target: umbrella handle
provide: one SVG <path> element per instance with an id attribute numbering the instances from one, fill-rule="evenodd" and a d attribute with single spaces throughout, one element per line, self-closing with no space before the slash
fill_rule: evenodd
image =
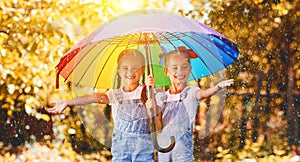
<path id="1" fill-rule="evenodd" d="M 173 136 L 170 137 L 171 143 L 168 147 L 164 148 L 160 147 L 158 143 L 156 130 L 156 126 L 154 120 L 155 122 L 155 117 L 154 108 L 152 108 L 154 107 L 150 108 L 150 111 L 152 119 L 151 128 L 153 144 L 154 144 L 154 148 L 158 150 L 160 152 L 165 153 L 170 151 L 174 148 L 175 144 L 175 137 Z M 148 86 L 148 95 L 149 99 L 153 99 L 153 88 L 152 86 Z"/>
<path id="2" fill-rule="evenodd" d="M 156 133 L 152 133 L 152 138 L 154 146 L 154 148 L 158 150 L 159 152 L 166 153 L 172 150 L 175 146 L 175 137 L 173 136 L 170 137 L 171 143 L 168 147 L 164 148 L 159 146 L 157 138 L 156 128 L 154 120 L 155 120 L 154 114 L 154 110 L 152 107 L 150 110 L 152 118 L 152 130 L 151 132 L 155 131 L 154 132 Z"/>

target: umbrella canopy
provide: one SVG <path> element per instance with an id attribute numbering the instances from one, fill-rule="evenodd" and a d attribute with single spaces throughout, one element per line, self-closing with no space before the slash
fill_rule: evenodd
<path id="1" fill-rule="evenodd" d="M 117 64 L 117 59 L 120 52 L 126 49 L 138 49 L 143 52 L 151 65 L 151 70 L 156 80 L 156 85 L 161 86 L 169 85 L 170 81 L 164 74 L 162 64 L 163 60 L 158 56 L 164 53 L 177 49 L 177 47 L 182 46 L 189 50 L 193 50 L 198 56 L 191 60 L 192 71 L 189 80 L 196 79 L 213 74 L 225 68 L 236 60 L 239 52 L 236 44 L 232 42 L 224 36 L 201 23 L 189 19 L 182 16 L 159 10 L 144 10 L 142 11 L 137 11 L 122 15 L 107 23 L 102 25 L 79 42 L 63 56 L 57 66 L 58 70 L 57 75 L 61 75 L 66 80 L 70 81 L 78 85 L 87 86 L 95 88 L 111 88 L 116 83 L 115 79 Z"/>

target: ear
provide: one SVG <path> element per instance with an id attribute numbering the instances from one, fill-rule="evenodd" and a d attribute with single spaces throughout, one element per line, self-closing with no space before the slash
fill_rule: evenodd
<path id="1" fill-rule="evenodd" d="M 168 77 L 168 70 L 165 66 L 164 71 L 164 72 Z"/>
<path id="2" fill-rule="evenodd" d="M 120 71 L 121 70 L 117 69 L 117 75 L 120 76 Z"/>

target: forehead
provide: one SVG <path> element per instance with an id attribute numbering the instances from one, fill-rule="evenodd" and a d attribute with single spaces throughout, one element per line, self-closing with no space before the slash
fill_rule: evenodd
<path id="1" fill-rule="evenodd" d="M 189 58 L 188 58 L 183 54 L 175 52 L 174 53 L 170 53 L 169 55 L 170 56 L 166 58 L 166 63 L 167 65 L 176 64 L 189 64 Z"/>
<path id="2" fill-rule="evenodd" d="M 138 65 L 143 66 L 144 64 L 144 60 L 142 60 L 142 58 L 137 57 L 134 55 L 129 54 L 124 56 L 120 59 L 119 64 L 120 65 L 129 65 L 136 66 Z"/>

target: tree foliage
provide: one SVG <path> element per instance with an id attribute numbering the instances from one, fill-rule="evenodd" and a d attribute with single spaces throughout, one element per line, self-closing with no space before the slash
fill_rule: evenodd
<path id="1" fill-rule="evenodd" d="M 55 66 L 66 51 L 69 50 L 73 44 L 96 27 L 98 23 L 102 23 L 107 17 L 101 16 L 102 10 L 107 10 L 108 5 L 99 7 L 101 4 L 86 4 L 79 1 L 60 1 L 56 0 L 50 1 L 18 1 L 8 0 L 0 2 L 0 22 L 0 58 L 1 62 L 0 67 L 0 96 L 1 118 L 1 132 L 7 129 L 6 134 L 2 134 L 0 139 L 7 143 L 11 143 L 10 139 L 15 136 L 18 137 L 25 135 L 33 139 L 37 137 L 48 139 L 51 132 L 40 130 L 43 129 L 50 130 L 52 128 L 46 123 L 51 121 L 51 116 L 44 111 L 44 108 L 50 106 L 49 101 L 53 99 L 67 99 L 73 97 L 68 84 L 62 84 L 59 90 L 55 90 L 56 74 Z M 29 131 L 35 132 L 33 135 L 24 133 Z M 25 141 L 16 138 L 19 144 Z M 32 126 L 33 122 L 38 125 Z M 21 120 L 22 115 L 25 119 Z"/>
<path id="2" fill-rule="evenodd" d="M 267 0 L 254 0 L 236 1 L 232 0 L 214 1 L 202 1 L 192 0 L 191 3 L 186 1 L 152 0 L 131 2 L 127 4 L 120 0 L 110 1 L 90 2 L 77 0 L 63 1 L 56 0 L 46 1 L 29 0 L 25 1 L 6 0 L 0 2 L 0 104 L 1 130 L 11 130 L 5 134 L 1 134 L 1 140 L 11 141 L 3 136 L 30 136 L 29 140 L 36 139 L 30 135 L 46 139 L 53 138 L 61 141 L 64 137 L 49 137 L 47 131 L 38 132 L 39 127 L 33 125 L 41 123 L 42 128 L 51 128 L 48 124 L 53 121 L 53 133 L 61 133 L 69 136 L 75 150 L 79 152 L 92 151 L 103 149 L 94 139 L 87 134 L 75 109 L 66 109 L 66 115 L 51 116 L 42 109 L 49 106 L 49 101 L 53 99 L 68 99 L 73 97 L 71 92 L 70 85 L 65 83 L 61 80 L 60 89 L 55 89 L 56 75 L 55 67 L 61 57 L 77 42 L 101 24 L 122 13 L 130 10 L 146 8 L 162 8 L 180 13 L 187 17 L 201 21 L 209 12 L 208 19 L 204 22 L 238 44 L 240 51 L 240 58 L 229 67 L 227 72 L 228 78 L 235 78 L 235 86 L 229 89 L 226 105 L 220 123 L 208 138 L 202 139 L 195 139 L 196 143 L 195 152 L 197 159 L 240 159 L 252 157 L 261 157 L 269 155 L 289 156 L 288 151 L 293 150 L 293 145 L 299 145 L 299 127 L 299 116 L 300 75 L 299 28 L 300 5 L 296 1 L 288 0 L 275 1 Z M 23 132 L 32 132 L 34 128 L 37 132 L 29 135 Z"/>
<path id="3" fill-rule="evenodd" d="M 229 67 L 229 71 L 227 73 L 229 78 L 235 78 L 235 84 L 231 95 L 228 96 L 227 106 L 223 113 L 225 119 L 222 124 L 226 125 L 224 129 L 211 137 L 210 141 L 199 142 L 204 145 L 201 155 L 207 146 L 212 149 L 205 156 L 228 158 L 263 157 L 268 155 L 289 154 L 285 150 L 290 150 L 288 144 L 292 146 L 295 145 L 299 147 L 299 117 L 295 114 L 299 114 L 299 99 L 300 85 L 299 68 L 300 64 L 299 39 L 299 9 L 300 5 L 295 1 L 259 1 L 255 0 L 239 1 L 228 1 L 212 2 L 211 5 L 212 9 L 209 15 L 209 19 L 205 23 L 226 36 L 235 42 L 239 45 L 240 55 L 237 61 Z M 188 13 L 191 13 L 202 10 L 193 10 Z M 194 19 L 200 19 L 196 15 Z M 274 121 L 281 121 L 277 123 Z M 277 138 L 282 139 L 278 141 Z"/>

